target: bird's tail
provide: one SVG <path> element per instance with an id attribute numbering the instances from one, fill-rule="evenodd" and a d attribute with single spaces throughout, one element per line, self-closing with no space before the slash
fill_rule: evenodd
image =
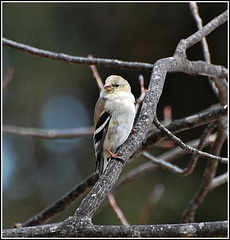
<path id="1" fill-rule="evenodd" d="M 98 156 L 97 155 L 96 164 L 96 173 L 97 171 L 100 177 L 104 172 L 108 164 L 108 159 L 110 155 L 106 152 L 108 151 L 106 151 L 104 152 Z"/>

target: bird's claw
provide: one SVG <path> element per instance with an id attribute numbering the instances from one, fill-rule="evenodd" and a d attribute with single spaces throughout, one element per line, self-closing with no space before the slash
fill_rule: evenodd
<path id="1" fill-rule="evenodd" d="M 108 160 L 112 158 L 117 159 L 121 161 L 123 164 L 125 161 L 125 160 L 118 156 L 121 156 L 123 154 L 121 152 L 115 153 L 117 154 L 110 152 L 112 151 L 107 150 L 109 151 L 107 151 L 109 154 L 111 156 L 106 159 Z"/>

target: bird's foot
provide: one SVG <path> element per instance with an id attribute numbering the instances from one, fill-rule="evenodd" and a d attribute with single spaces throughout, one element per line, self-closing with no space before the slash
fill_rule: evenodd
<path id="1" fill-rule="evenodd" d="M 125 160 L 118 156 L 121 156 L 123 154 L 121 152 L 115 153 L 117 154 L 110 152 L 112 151 L 107 150 L 107 151 L 109 154 L 111 156 L 106 159 L 108 160 L 112 158 L 117 159 L 121 161 L 123 164 L 125 161 Z"/>

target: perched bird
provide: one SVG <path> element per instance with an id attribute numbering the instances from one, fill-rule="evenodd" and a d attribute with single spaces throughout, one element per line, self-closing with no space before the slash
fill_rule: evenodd
<path id="1" fill-rule="evenodd" d="M 135 98 L 131 92 L 131 88 L 129 84 L 126 80 L 119 76 L 115 75 L 111 75 L 106 79 L 105 84 L 103 88 L 100 93 L 100 96 L 95 106 L 94 119 L 95 132 L 94 133 L 94 142 L 96 161 L 96 171 L 101 175 L 102 175 L 107 166 L 108 162 L 111 157 L 122 160 L 119 156 L 119 154 L 114 154 L 117 148 L 123 144 L 127 139 L 132 129 L 134 121 L 135 115 Z"/>

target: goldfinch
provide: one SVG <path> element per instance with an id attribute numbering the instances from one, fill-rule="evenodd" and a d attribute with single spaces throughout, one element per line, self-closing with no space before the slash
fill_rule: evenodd
<path id="1" fill-rule="evenodd" d="M 132 129 L 134 121 L 136 111 L 135 110 L 135 98 L 131 92 L 131 88 L 129 84 L 126 80 L 119 76 L 115 75 L 111 75 L 106 79 L 105 84 L 103 88 L 100 93 L 100 96 L 97 102 L 95 107 L 94 118 L 94 125 L 95 129 L 94 134 L 94 142 L 96 161 L 96 170 L 101 176 L 106 168 L 110 158 L 116 158 L 122 160 L 118 155 L 121 154 L 114 154 L 118 147 L 122 145 L 127 139 Z"/>

